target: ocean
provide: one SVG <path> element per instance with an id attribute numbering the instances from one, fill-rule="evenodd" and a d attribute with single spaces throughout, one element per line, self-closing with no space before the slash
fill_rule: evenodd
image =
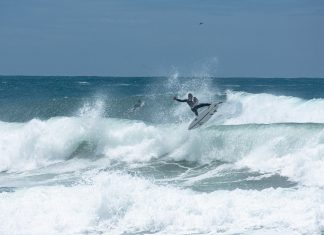
<path id="1" fill-rule="evenodd" d="M 167 77 L 84 77 L 0 76 L 0 234 L 110 234 L 136 235 L 148 234 L 324 234 L 324 79 L 314 78 L 240 78 L 180 77 L 176 74 Z M 174 101 L 173 97 L 185 98 L 190 91 L 202 102 L 222 101 L 223 103 L 213 117 L 204 125 L 197 129 L 188 131 L 188 126 L 195 116 L 187 104 Z M 133 108 L 140 99 L 141 106 Z"/>

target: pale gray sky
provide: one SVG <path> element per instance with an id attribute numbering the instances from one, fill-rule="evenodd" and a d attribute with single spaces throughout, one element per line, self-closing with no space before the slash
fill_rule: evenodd
<path id="1" fill-rule="evenodd" d="M 241 76 L 266 77 L 324 77 L 324 0 L 318 0 L 115 0 L 0 0 L 0 74 L 51 75 L 145 76 L 156 75 L 169 75 L 176 71 L 181 75 L 206 75 L 222 77 Z M 199 26 L 199 22 L 205 23 Z"/>

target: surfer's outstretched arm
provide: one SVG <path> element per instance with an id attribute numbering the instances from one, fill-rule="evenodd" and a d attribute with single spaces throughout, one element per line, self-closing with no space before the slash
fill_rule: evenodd
<path id="1" fill-rule="evenodd" d="M 179 99 L 175 97 L 173 99 L 179 102 L 187 102 L 189 100 L 186 99 L 181 100 L 183 99 Z"/>

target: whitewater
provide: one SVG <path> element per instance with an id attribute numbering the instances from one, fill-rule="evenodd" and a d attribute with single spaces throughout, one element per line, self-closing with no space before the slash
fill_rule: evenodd
<path id="1" fill-rule="evenodd" d="M 0 76 L 0 234 L 174 234 L 324 234 L 324 108 L 324 80 L 307 78 L 286 79 L 280 78 L 185 78 L 174 75 L 169 77 L 138 78 L 88 77 L 48 77 Z M 223 101 L 218 111 L 205 125 L 195 130 L 188 131 L 188 126 L 194 115 L 186 104 L 173 101 L 173 96 L 184 97 L 191 91 L 201 102 Z M 139 100 L 145 101 L 143 107 L 134 110 L 133 106 Z"/>

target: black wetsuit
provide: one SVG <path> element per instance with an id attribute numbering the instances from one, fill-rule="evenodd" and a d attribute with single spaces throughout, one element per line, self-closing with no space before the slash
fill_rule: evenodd
<path id="1" fill-rule="evenodd" d="M 198 115 L 197 109 L 201 108 L 202 107 L 209 106 L 212 104 L 208 103 L 204 103 L 198 104 L 198 102 L 194 102 L 193 100 L 183 99 L 184 100 L 178 99 L 176 98 L 175 100 L 179 102 L 185 102 L 189 105 L 191 109 L 195 114 L 197 117 Z"/>

